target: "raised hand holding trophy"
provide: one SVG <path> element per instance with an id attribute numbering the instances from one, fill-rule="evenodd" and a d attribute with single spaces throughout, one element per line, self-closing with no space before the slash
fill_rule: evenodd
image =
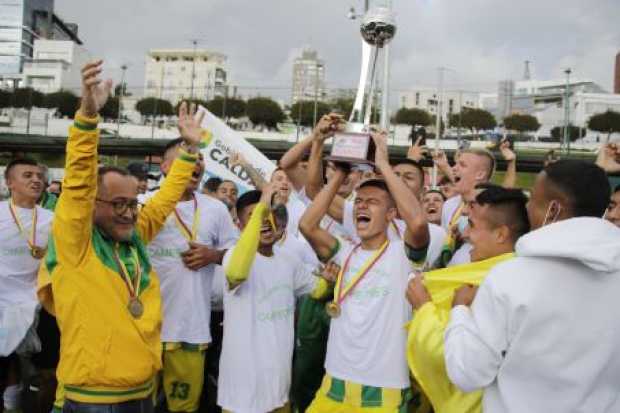
<path id="1" fill-rule="evenodd" d="M 368 11 L 362 21 L 360 31 L 363 39 L 362 46 L 362 60 L 360 80 L 356 97 L 349 121 L 344 131 L 335 134 L 330 155 L 328 159 L 336 161 L 358 164 L 373 164 L 374 158 L 374 143 L 370 136 L 370 128 L 377 61 L 379 50 L 394 37 L 396 30 L 395 20 L 391 11 L 386 8 L 375 8 Z"/>

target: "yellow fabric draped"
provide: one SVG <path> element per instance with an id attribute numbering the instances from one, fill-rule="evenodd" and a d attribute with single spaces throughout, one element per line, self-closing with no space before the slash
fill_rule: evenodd
<path id="1" fill-rule="evenodd" d="M 424 283 L 432 299 L 417 311 L 408 327 L 407 358 L 409 367 L 416 380 L 433 405 L 436 413 L 470 413 L 482 411 L 482 392 L 463 393 L 450 382 L 446 370 L 444 358 L 444 334 L 449 320 L 453 297 L 456 289 L 466 284 L 479 285 L 493 267 L 499 263 L 511 258 L 515 255 L 511 253 L 498 256 L 485 260 L 429 272 L 424 274 Z"/>

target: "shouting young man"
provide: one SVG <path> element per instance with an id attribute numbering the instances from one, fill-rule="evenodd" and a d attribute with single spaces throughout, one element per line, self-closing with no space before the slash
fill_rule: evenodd
<path id="1" fill-rule="evenodd" d="M 385 134 L 372 134 L 376 147 L 376 167 L 386 180 L 367 180 L 358 187 L 355 199 L 354 214 L 356 234 L 360 241 L 356 244 L 339 240 L 319 226 L 347 173 L 340 168 L 316 197 L 302 218 L 300 228 L 322 261 L 335 263 L 341 267 L 334 290 L 334 298 L 326 307 L 332 318 L 327 346 L 326 373 L 323 383 L 307 412 L 313 413 L 370 411 L 377 412 L 398 412 L 406 406 L 410 397 L 409 375 L 406 364 L 406 330 L 402 327 L 410 318 L 411 308 L 405 297 L 408 276 L 413 267 L 411 261 L 418 263 L 425 261 L 430 240 L 427 221 L 416 198 L 389 164 Z M 388 234 L 389 227 L 398 214 L 407 224 L 402 239 L 389 239 Z"/>

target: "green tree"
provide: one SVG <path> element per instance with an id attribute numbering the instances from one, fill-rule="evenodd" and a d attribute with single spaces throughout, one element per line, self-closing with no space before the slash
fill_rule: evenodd
<path id="1" fill-rule="evenodd" d="M 476 108 L 468 108 L 464 107 L 460 113 L 450 115 L 449 122 L 451 126 L 456 126 L 460 125 L 461 128 L 470 129 L 477 137 L 478 131 L 492 129 L 496 127 L 497 123 L 493 115 L 489 112 L 485 110 Z"/>
<path id="2" fill-rule="evenodd" d="M 341 114 L 348 120 L 351 114 L 352 109 L 354 104 L 354 98 L 339 98 L 328 102 L 331 107 L 332 111 L 337 112 Z"/>
<path id="3" fill-rule="evenodd" d="M 101 117 L 105 119 L 117 119 L 119 114 L 119 98 L 115 96 L 110 96 L 103 107 L 100 112 Z"/>
<path id="4" fill-rule="evenodd" d="M 57 92 L 51 93 L 44 96 L 43 106 L 46 108 L 55 108 L 59 114 L 63 117 L 72 117 L 78 109 L 80 98 L 71 92 L 62 90 Z"/>
<path id="5" fill-rule="evenodd" d="M 584 137 L 586 135 L 586 131 L 584 128 L 580 128 L 571 124 L 569 126 L 569 138 L 571 142 L 573 142 L 580 138 Z M 550 132 L 552 137 L 561 141 L 563 140 L 564 136 L 564 126 L 557 126 L 552 128 Z"/>
<path id="6" fill-rule="evenodd" d="M 608 134 L 607 140 L 608 142 L 612 133 L 620 132 L 620 113 L 613 111 L 609 110 L 605 112 L 593 115 L 588 122 L 588 129 L 599 132 Z"/>
<path id="7" fill-rule="evenodd" d="M 524 132 L 534 132 L 538 130 L 541 126 L 537 118 L 531 115 L 525 114 L 514 114 L 504 118 L 504 125 L 506 129 L 516 131 L 520 134 Z"/>
<path id="8" fill-rule="evenodd" d="M 400 108 L 397 112 L 394 117 L 394 123 L 399 124 L 403 124 L 413 126 L 427 126 L 431 124 L 432 118 L 430 114 L 426 111 L 422 109 L 414 108 Z"/>
<path id="9" fill-rule="evenodd" d="M 32 107 L 43 107 L 44 97 L 42 93 L 35 90 L 31 88 L 18 88 L 13 92 L 11 102 L 9 106 L 19 108 L 25 108 L 29 109 Z"/>
<path id="10" fill-rule="evenodd" d="M 143 117 L 158 116 L 172 116 L 175 114 L 174 109 L 171 103 L 167 100 L 152 97 L 140 99 L 136 104 L 136 109 Z"/>
<path id="11" fill-rule="evenodd" d="M 246 112 L 246 103 L 244 100 L 237 98 L 226 98 L 218 96 L 213 99 L 206 102 L 205 107 L 212 113 L 217 116 L 222 117 L 239 118 L 244 116 Z"/>
<path id="12" fill-rule="evenodd" d="M 0 90 L 0 108 L 10 107 L 12 98 L 12 93 L 8 91 L 2 90 Z"/>
<path id="13" fill-rule="evenodd" d="M 290 115 L 293 121 L 296 123 L 300 120 L 300 124 L 304 126 L 310 127 L 314 126 L 314 101 L 300 101 L 292 105 L 290 111 Z M 317 102 L 317 108 L 316 123 L 323 115 L 331 113 L 331 107 L 329 104 L 322 102 Z M 301 116 L 299 115 L 301 110 Z"/>
<path id="14" fill-rule="evenodd" d="M 276 128 L 277 124 L 285 119 L 285 115 L 282 109 L 278 103 L 269 98 L 263 97 L 248 99 L 247 106 L 247 115 L 254 125 L 263 125 L 269 128 Z"/>

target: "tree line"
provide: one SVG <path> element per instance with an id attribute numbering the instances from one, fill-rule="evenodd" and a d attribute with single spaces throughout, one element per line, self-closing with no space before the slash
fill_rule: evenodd
<path id="1" fill-rule="evenodd" d="M 475 108 L 463 108 L 460 113 L 450 113 L 447 120 L 449 127 L 470 130 L 476 138 L 480 131 L 491 130 L 499 125 L 493 114 L 486 110 Z M 393 123 L 414 126 L 420 126 L 424 127 L 434 125 L 436 121 L 435 116 L 425 110 L 417 108 L 400 108 L 392 119 Z M 606 112 L 592 115 L 587 123 L 587 129 L 607 134 L 608 138 L 613 133 L 620 133 L 620 112 L 608 110 Z M 536 117 L 528 114 L 514 113 L 502 119 L 504 127 L 508 130 L 517 132 L 521 135 L 528 132 L 535 132 L 540 129 L 541 125 Z M 585 129 L 570 124 L 569 129 L 569 137 L 572 142 L 585 136 Z M 562 139 L 564 135 L 564 126 L 557 126 L 551 129 L 551 137 L 558 139 Z"/>
<path id="2" fill-rule="evenodd" d="M 274 128 L 280 123 L 288 119 L 303 126 L 310 127 L 323 115 L 335 111 L 349 118 L 353 105 L 353 98 L 340 98 L 325 102 L 316 102 L 316 114 L 314 101 L 300 101 L 286 108 L 289 114 L 275 101 L 268 97 L 257 97 L 246 100 L 235 97 L 226 98 L 219 96 L 209 100 L 193 100 L 221 118 L 237 118 L 248 117 L 253 124 Z M 63 90 L 53 93 L 45 94 L 30 88 L 19 88 L 12 91 L 0 90 L 0 108 L 12 107 L 29 109 L 33 107 L 55 108 L 61 117 L 72 117 L 79 105 L 79 97 L 70 91 Z M 460 113 L 450 113 L 447 120 L 449 127 L 470 130 L 476 138 L 481 131 L 494 129 L 499 124 L 491 112 L 477 108 L 463 108 Z M 178 111 L 178 105 L 173 105 L 170 101 L 153 97 L 146 97 L 137 102 L 136 109 L 145 120 L 149 118 L 174 116 Z M 417 108 L 400 108 L 392 119 L 393 123 L 414 126 L 425 126 L 435 125 L 436 117 L 425 110 Z M 591 116 L 587 124 L 588 129 L 609 135 L 620 132 L 620 112 L 608 111 Z M 517 113 L 506 117 L 501 122 L 507 130 L 515 131 L 520 134 L 536 132 L 541 126 L 535 116 Z M 119 95 L 128 96 L 122 87 L 117 86 L 113 97 L 109 99 L 101 113 L 104 118 L 117 118 L 119 113 Z M 584 129 L 569 124 L 569 137 L 572 142 L 586 135 Z M 564 126 L 558 126 L 551 130 L 552 137 L 561 139 L 564 134 Z M 379 113 L 375 108 L 372 115 L 373 121 L 378 121 Z M 442 129 L 446 128 L 442 120 Z"/>

